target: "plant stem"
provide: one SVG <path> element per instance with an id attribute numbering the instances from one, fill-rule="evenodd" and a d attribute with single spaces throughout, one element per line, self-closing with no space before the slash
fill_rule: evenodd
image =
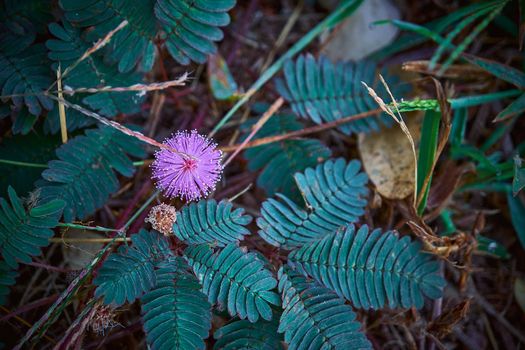
<path id="1" fill-rule="evenodd" d="M 93 226 L 95 227 L 77 224 L 69 223 L 60 223 L 59 222 L 58 227 L 64 227 L 78 229 L 93 231 L 106 232 L 117 232 L 120 230 L 118 229 L 114 229 L 98 226 Z"/>
<path id="2" fill-rule="evenodd" d="M 46 168 L 48 167 L 47 164 L 41 164 L 25 162 L 9 160 L 5 159 L 0 159 L 0 163 L 3 164 L 15 165 L 20 166 L 28 167 L 41 168 Z"/>

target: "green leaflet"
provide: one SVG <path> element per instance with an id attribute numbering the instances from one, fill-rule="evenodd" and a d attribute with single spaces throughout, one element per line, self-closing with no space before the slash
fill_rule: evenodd
<path id="1" fill-rule="evenodd" d="M 128 72 L 134 69 L 148 71 L 152 68 L 155 58 L 155 46 L 153 41 L 156 34 L 156 21 L 153 11 L 155 0 L 144 0 L 131 2 L 123 0 L 97 0 L 87 3 L 82 0 L 60 0 L 59 4 L 64 11 L 65 18 L 74 26 L 82 29 L 91 27 L 93 29 L 85 32 L 87 42 L 91 43 L 103 37 L 110 31 L 114 29 L 125 20 L 129 24 L 115 34 L 109 43 L 106 58 L 114 62 L 118 62 L 118 71 L 123 72 Z"/>
<path id="2" fill-rule="evenodd" d="M 229 245 L 215 253 L 206 245 L 189 246 L 184 253 L 189 264 L 193 269 L 202 286 L 202 291 L 208 296 L 208 300 L 213 304 L 218 303 L 219 309 L 227 309 L 230 315 L 234 316 L 238 315 L 242 319 L 248 318 L 249 322 L 256 322 L 261 317 L 266 320 L 270 320 L 272 316 L 271 304 L 279 306 L 280 302 L 279 297 L 272 291 L 278 283 L 269 270 L 265 268 L 263 263 L 255 253 L 247 253 L 233 244 Z"/>
<path id="3" fill-rule="evenodd" d="M 277 196 L 282 202 L 271 198 L 262 203 L 261 216 L 257 220 L 260 236 L 269 243 L 277 247 L 281 246 L 288 249 L 298 247 L 306 243 L 320 239 L 336 230 L 341 226 L 356 221 L 364 212 L 364 208 L 367 203 L 368 189 L 366 185 L 368 181 L 367 175 L 360 171 L 361 165 L 359 161 L 353 160 L 347 163 L 344 159 L 340 158 L 334 160 L 329 160 L 319 165 L 315 168 L 309 168 L 303 173 L 296 173 L 295 180 L 306 202 L 308 211 L 303 209 L 286 197 L 278 194 Z"/>
<path id="4" fill-rule="evenodd" d="M 115 66 L 109 66 L 97 52 L 76 65 L 63 79 L 63 85 L 69 89 L 88 88 L 98 88 L 106 86 L 117 87 L 126 87 L 142 82 L 142 75 L 137 73 L 120 73 Z M 59 62 L 63 71 L 74 64 L 93 45 L 82 40 L 80 31 L 67 22 L 62 25 L 52 22 L 49 26 L 49 30 L 56 39 L 51 39 L 46 42 L 46 46 L 50 50 L 48 55 L 50 59 L 54 61 L 53 70 L 57 70 Z M 141 104 L 144 100 L 144 95 L 137 92 L 99 92 L 95 93 L 76 93 L 72 96 L 64 95 L 69 102 L 87 105 L 91 109 L 107 117 L 113 117 L 119 113 L 130 114 L 138 112 Z M 73 109 L 67 109 L 68 131 L 94 123 L 92 119 Z M 56 107 L 48 114 L 46 127 L 55 134 L 60 129 L 58 111 Z"/>
<path id="5" fill-rule="evenodd" d="M 206 62 L 208 56 L 217 52 L 214 42 L 222 40 L 223 34 L 219 27 L 225 26 L 229 24 L 230 18 L 227 12 L 235 6 L 236 0 L 203 0 L 199 1 L 187 0 L 157 0 L 155 6 L 155 15 L 159 20 L 165 33 L 166 47 L 174 59 L 182 65 L 186 65 L 193 61 L 200 63 Z"/>
<path id="6" fill-rule="evenodd" d="M 33 207 L 26 209 L 12 187 L 8 187 L 8 192 L 11 205 L 4 199 L 0 197 L 0 252 L 7 265 L 13 268 L 18 268 L 18 262 L 31 263 L 31 257 L 41 254 L 41 248 L 49 245 L 49 239 L 53 234 L 52 228 L 56 227 L 65 203 L 59 199 L 54 199 L 44 204 L 35 204 Z"/>
<path id="7" fill-rule="evenodd" d="M 132 246 L 130 247 L 122 245 L 118 248 L 117 252 L 110 255 L 106 260 L 102 266 L 93 282 L 97 287 L 95 294 L 96 298 L 103 296 L 104 304 L 112 304 L 119 306 L 127 302 L 132 302 L 146 292 L 156 286 L 156 280 L 155 267 L 171 254 L 167 239 L 154 231 L 149 232 L 145 230 L 141 230 L 140 232 L 131 236 Z"/>
<path id="8" fill-rule="evenodd" d="M 233 206 L 230 202 L 222 201 L 218 203 L 213 200 L 202 200 L 197 203 L 191 203 L 183 207 L 177 214 L 177 219 L 173 226 L 174 233 L 177 238 L 189 244 L 200 244 L 202 243 L 215 244 L 219 246 L 224 246 L 232 242 L 242 240 L 244 236 L 250 234 L 249 230 L 244 227 L 252 221 L 251 216 L 244 214 L 244 209 L 239 208 L 232 211 Z"/>
<path id="9" fill-rule="evenodd" d="M 285 80 L 277 79 L 276 84 L 278 91 L 284 99 L 290 103 L 294 113 L 303 118 L 310 119 L 317 124 L 335 121 L 353 115 L 377 109 L 377 104 L 363 86 L 361 82 L 365 82 L 372 87 L 377 80 L 376 65 L 370 61 L 332 63 L 325 56 L 316 61 L 312 54 L 298 56 L 295 62 L 289 60 L 284 65 Z M 340 131 L 346 134 L 375 131 L 379 130 L 380 124 L 391 125 L 392 121 L 386 114 L 379 117 L 370 117 L 354 121 L 337 127 Z M 392 79 L 387 76 L 386 79 L 393 88 Z M 397 97 L 401 97 L 398 89 L 393 93 Z"/>
<path id="10" fill-rule="evenodd" d="M 238 349 L 255 350 L 284 350 L 282 342 L 282 336 L 277 332 L 278 326 L 278 320 L 275 316 L 271 321 L 260 320 L 256 323 L 252 323 L 246 320 L 236 320 L 225 325 L 215 331 L 214 336 L 216 340 L 213 350 L 234 350 Z"/>
<path id="11" fill-rule="evenodd" d="M 390 231 L 383 233 L 378 229 L 370 232 L 366 224 L 356 231 L 355 226 L 351 225 L 346 228 L 336 232 L 320 240 L 305 245 L 299 249 L 292 251 L 289 256 L 289 263 L 301 272 L 310 276 L 323 285 L 335 291 L 338 295 L 351 301 L 354 307 L 366 309 L 379 309 L 387 306 L 391 308 L 401 307 L 408 308 L 413 306 L 419 309 L 423 306 L 423 295 L 435 299 L 440 297 L 446 281 L 438 275 L 439 264 L 431 255 L 420 251 L 421 246 L 420 242 L 412 242 L 408 236 L 399 239 L 395 233 Z"/>
<path id="12" fill-rule="evenodd" d="M 279 271 L 279 290 L 282 295 L 284 311 L 281 316 L 278 332 L 284 333 L 285 341 L 289 345 L 288 349 L 320 349 L 324 348 L 335 349 L 372 349 L 370 342 L 360 330 L 361 326 L 356 320 L 356 316 L 349 305 L 332 291 L 315 283 L 296 273 L 285 265 Z"/>
<path id="13" fill-rule="evenodd" d="M 16 283 L 16 279 L 18 275 L 17 271 L 12 268 L 3 261 L 0 260 L 0 305 L 4 305 L 5 302 L 9 293 L 9 287 Z"/>
<path id="14" fill-rule="evenodd" d="M 36 94 L 46 89 L 51 83 L 51 71 L 49 61 L 46 56 L 46 50 L 44 45 L 40 44 L 25 47 L 6 39 L 1 33 L 0 36 L 0 80 L 1 95 L 17 95 L 8 98 L 17 110 L 21 110 L 25 106 L 32 115 L 39 116 L 43 111 L 52 109 L 53 103 L 48 97 Z"/>
<path id="15" fill-rule="evenodd" d="M 525 186 L 525 167 L 522 166 L 522 159 L 518 156 L 520 155 L 515 155 L 514 160 L 513 158 L 514 164 L 514 174 L 512 184 L 512 192 L 515 197 Z"/>
<path id="16" fill-rule="evenodd" d="M 139 157 L 145 156 L 141 142 L 110 127 L 102 126 L 97 129 L 87 130 L 85 136 L 81 135 L 76 137 L 56 150 L 56 154 L 59 160 L 53 160 L 48 163 L 48 168 L 41 174 L 44 180 L 37 183 L 42 200 L 46 201 L 56 198 L 62 199 L 67 203 L 64 213 L 64 221 L 70 222 L 77 218 L 82 219 L 92 214 L 105 203 L 110 194 L 116 191 L 119 185 L 114 170 L 125 176 L 131 176 L 135 169 L 128 155 Z"/>
<path id="17" fill-rule="evenodd" d="M 516 232 L 516 234 L 520 242 L 523 249 L 525 249 L 525 206 L 519 196 L 514 197 L 509 190 L 507 193 L 507 201 L 509 208 L 512 223 Z"/>
<path id="18" fill-rule="evenodd" d="M 159 264 L 155 272 L 156 286 L 141 297 L 142 311 L 142 316 L 148 344 L 153 350 L 175 349 L 184 350 L 205 349 L 205 344 L 203 340 L 207 338 L 211 325 L 211 306 L 204 295 L 200 290 L 200 285 L 194 276 L 187 271 L 187 267 L 181 258 L 173 257 Z"/>
<path id="19" fill-rule="evenodd" d="M 298 203 L 302 198 L 293 176 L 296 173 L 317 165 L 321 161 L 325 160 L 331 156 L 331 150 L 318 140 L 304 138 L 291 140 L 285 140 L 247 149 L 244 153 L 245 157 L 248 161 L 248 171 L 261 171 L 257 179 L 257 185 L 265 190 L 266 194 L 270 196 L 281 193 Z M 283 114 L 273 115 L 256 134 L 254 139 L 283 134 L 289 132 L 303 129 L 304 125 L 296 120 L 293 115 Z M 245 129 L 244 135 L 248 136 L 251 126 L 257 121 L 251 120 L 243 125 Z"/>

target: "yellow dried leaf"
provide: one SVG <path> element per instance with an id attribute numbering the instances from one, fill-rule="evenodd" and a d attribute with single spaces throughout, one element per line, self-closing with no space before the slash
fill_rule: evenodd
<path id="1" fill-rule="evenodd" d="M 398 125 L 394 124 L 391 128 L 382 128 L 380 132 L 368 134 L 359 134 L 358 139 L 358 144 L 364 167 L 370 178 L 371 182 L 375 185 L 378 192 L 386 198 L 393 199 L 402 199 L 413 194 L 415 181 L 414 180 L 414 158 L 409 140 Z M 416 145 L 417 150 L 421 132 L 422 117 L 422 113 L 405 114 L 403 116 Z"/>

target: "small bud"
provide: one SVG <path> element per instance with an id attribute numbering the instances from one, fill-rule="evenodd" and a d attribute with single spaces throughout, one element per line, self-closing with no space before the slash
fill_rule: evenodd
<path id="1" fill-rule="evenodd" d="M 104 335 L 107 329 L 111 329 L 121 324 L 115 321 L 115 315 L 112 308 L 107 305 L 97 305 L 93 317 L 89 322 L 88 326 L 91 330 L 93 332 L 100 335 Z"/>
<path id="2" fill-rule="evenodd" d="M 176 211 L 175 207 L 162 203 L 153 207 L 149 213 L 145 221 L 150 223 L 154 229 L 162 233 L 166 236 L 173 233 L 173 225 L 176 221 Z"/>

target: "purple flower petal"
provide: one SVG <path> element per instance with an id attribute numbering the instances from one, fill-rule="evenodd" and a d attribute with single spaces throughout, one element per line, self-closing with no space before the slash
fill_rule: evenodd
<path id="1" fill-rule="evenodd" d="M 163 191 L 166 196 L 171 197 L 179 196 L 183 199 L 190 200 L 197 200 L 213 191 L 222 173 L 222 167 L 221 162 L 222 152 L 216 149 L 217 145 L 211 142 L 210 140 L 194 131 L 188 132 L 180 132 L 165 140 L 164 144 L 184 154 L 176 153 L 167 149 L 160 149 L 155 154 L 155 160 L 152 164 L 153 179 L 156 180 L 157 187 Z M 191 155 L 191 158 L 184 155 L 183 154 Z"/>

